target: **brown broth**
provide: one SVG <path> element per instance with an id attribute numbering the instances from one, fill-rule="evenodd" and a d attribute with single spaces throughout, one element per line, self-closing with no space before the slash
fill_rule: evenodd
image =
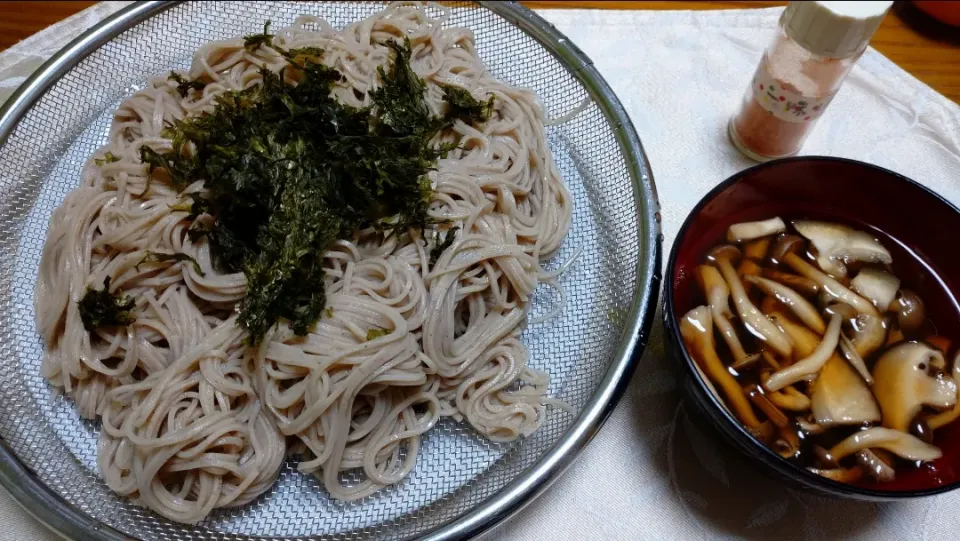
<path id="1" fill-rule="evenodd" d="M 788 233 L 798 235 L 789 224 L 796 219 L 811 219 L 839 223 L 873 234 L 890 252 L 894 261 L 889 271 L 901 280 L 901 287 L 915 291 L 924 302 L 927 317 L 923 327 L 912 333 L 905 333 L 905 340 L 922 340 L 933 335 L 943 336 L 953 341 L 945 354 L 950 372 L 952 356 L 956 351 L 960 334 L 960 304 L 941 278 L 922 256 L 883 231 L 863 224 L 839 221 L 832 217 L 822 218 L 812 213 L 801 216 L 781 215 L 788 226 Z M 939 485 L 956 481 L 960 475 L 952 462 L 942 459 L 926 463 L 913 463 L 897 458 L 895 464 L 896 480 L 881 484 L 866 475 L 856 485 L 869 488 L 898 489 L 907 490 L 919 485 Z M 812 445 L 819 445 L 827 449 L 859 430 L 861 426 L 843 426 L 829 429 L 818 435 L 800 432 L 800 452 L 789 460 L 802 467 L 817 467 Z M 689 279 L 696 267 L 680 268 L 681 280 L 686 282 L 686 288 L 677 288 L 677 306 L 685 309 L 677 312 L 679 316 L 695 306 L 707 303 L 694 280 Z M 724 239 L 726 228 L 700 239 L 698 251 L 701 255 L 696 264 L 706 263 L 706 254 L 714 247 L 727 243 Z M 737 317 L 733 323 L 747 353 L 759 351 L 763 343 L 744 329 Z M 760 381 L 760 370 L 755 367 L 739 373 L 730 369 L 741 385 L 757 385 Z M 719 334 L 716 338 L 717 352 L 726 366 L 730 366 L 734 359 Z M 772 263 L 769 257 L 757 262 L 763 269 L 775 269 L 791 274 L 797 274 L 786 265 Z M 934 432 L 934 444 L 942 448 L 959 444 L 944 437 L 945 427 Z M 765 295 L 755 287 L 751 287 L 748 295 L 755 306 L 760 307 Z M 864 359 L 869 368 L 889 346 L 885 346 Z M 851 456 L 840 462 L 845 468 L 855 463 Z M 797 415 L 784 410 L 794 427 Z M 848 275 L 852 278 L 859 266 L 850 265 Z M 806 383 L 793 384 L 806 394 Z M 680 293 L 682 289 L 693 290 L 693 297 Z M 817 298 L 807 296 L 810 302 L 820 308 Z M 818 268 L 812 256 L 807 254 L 806 260 Z M 762 411 L 754 406 L 756 413 L 765 419 Z M 744 252 L 744 243 L 739 248 Z"/>

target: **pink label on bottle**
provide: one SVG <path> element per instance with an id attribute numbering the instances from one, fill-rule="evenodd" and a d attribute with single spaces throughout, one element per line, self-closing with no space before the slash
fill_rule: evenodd
<path id="1" fill-rule="evenodd" d="M 770 75 L 762 63 L 758 68 L 752 83 L 756 101 L 766 110 L 782 120 L 796 123 L 809 122 L 816 119 L 822 114 L 833 97 L 835 93 L 818 98 L 806 96 L 791 89 L 785 88 L 775 79 Z"/>

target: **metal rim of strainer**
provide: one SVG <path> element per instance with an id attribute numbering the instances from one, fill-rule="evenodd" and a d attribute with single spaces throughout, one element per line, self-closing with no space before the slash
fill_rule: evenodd
<path id="1" fill-rule="evenodd" d="M 566 470 L 603 424 L 624 392 L 644 349 L 654 317 L 661 278 L 661 242 L 659 204 L 649 164 L 638 136 L 624 107 L 587 56 L 551 24 L 529 9 L 515 2 L 478 1 L 480 5 L 507 20 L 538 42 L 557 58 L 584 87 L 609 122 L 632 180 L 638 215 L 640 244 L 637 265 L 638 292 L 633 300 L 614 359 L 595 392 L 578 417 L 554 445 L 532 466 L 472 510 L 421 536 L 430 540 L 462 539 L 483 533 L 516 513 L 540 494 Z M 99 47 L 123 32 L 181 2 L 148 1 L 136 3 L 115 13 L 71 42 L 36 71 L 0 109 L 0 145 L 4 144 L 23 117 L 57 80 Z M 4 441 L 0 438 L 0 485 L 32 516 L 62 536 L 71 539 L 121 541 L 131 538 L 93 518 L 64 500 L 47 486 L 19 460 Z"/>

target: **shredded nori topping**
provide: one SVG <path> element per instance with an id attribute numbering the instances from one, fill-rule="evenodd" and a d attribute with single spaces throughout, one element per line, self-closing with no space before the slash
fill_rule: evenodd
<path id="1" fill-rule="evenodd" d="M 360 228 L 371 227 L 400 234 L 411 228 L 422 228 L 430 222 L 427 212 L 433 194 L 427 174 L 453 146 L 431 144 L 434 135 L 457 118 L 476 123 L 487 120 L 493 101 L 477 102 L 468 92 L 447 87 L 444 91 L 449 110 L 442 116 L 432 115 L 425 99 L 426 84 L 410 67 L 411 49 L 409 41 L 384 43 L 393 51 L 393 62 L 379 70 L 381 85 L 370 92 L 370 106 L 358 108 L 340 103 L 331 93 L 343 75 L 320 62 L 324 51 L 316 48 L 277 50 L 267 24 L 264 33 L 246 37 L 245 46 L 252 49 L 265 45 L 275 49 L 291 63 L 278 74 L 262 68 L 262 84 L 219 96 L 213 112 L 174 123 L 164 134 L 173 140 L 173 151 L 162 153 L 141 146 L 141 160 L 149 165 L 151 176 L 162 169 L 178 191 L 201 179 L 206 192 L 190 194 L 192 201 L 175 207 L 190 212 L 191 219 L 206 213 L 214 218 L 209 228 L 194 224 L 188 232 L 193 239 L 208 237 L 217 265 L 228 271 L 245 273 L 248 283 L 247 294 L 240 303 L 239 324 L 250 332 L 250 342 L 256 344 L 280 317 L 288 320 L 294 332 L 302 336 L 321 315 L 325 305 L 323 254 L 334 241 L 351 237 Z M 286 84 L 284 70 L 297 70 L 290 74 L 297 84 Z M 440 251 L 451 243 L 454 235 L 447 233 Z"/>
<path id="2" fill-rule="evenodd" d="M 200 81 L 194 80 L 188 80 L 184 77 L 174 72 L 170 72 L 168 79 L 177 83 L 177 91 L 181 97 L 186 97 L 192 89 L 193 90 L 202 91 L 206 85 Z"/>
<path id="3" fill-rule="evenodd" d="M 133 323 L 137 319 L 133 313 L 135 302 L 133 298 L 118 293 L 114 294 L 109 292 L 111 278 L 109 276 L 104 279 L 102 291 L 88 286 L 86 293 L 78 303 L 79 313 L 84 326 L 87 331 L 93 331 L 101 327 L 121 326 Z"/>

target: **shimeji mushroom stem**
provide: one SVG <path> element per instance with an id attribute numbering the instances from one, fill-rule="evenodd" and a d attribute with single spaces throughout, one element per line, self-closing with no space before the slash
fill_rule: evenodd
<path id="1" fill-rule="evenodd" d="M 763 276 L 767 278 L 775 281 L 791 288 L 806 296 L 814 296 L 818 294 L 820 290 L 820 286 L 814 281 L 804 277 L 772 269 L 764 269 Z"/>
<path id="2" fill-rule="evenodd" d="M 838 460 L 864 449 L 877 448 L 882 448 L 908 460 L 930 461 L 941 457 L 942 453 L 939 448 L 924 442 L 906 432 L 880 427 L 872 427 L 853 434 L 829 450 L 830 455 Z"/>
<path id="3" fill-rule="evenodd" d="M 822 290 L 832 297 L 852 306 L 859 312 L 875 316 L 880 316 L 873 304 L 844 286 L 838 281 L 813 266 L 794 253 L 787 253 L 784 257 L 785 263 L 802 276 L 816 282 Z"/>
<path id="4" fill-rule="evenodd" d="M 680 323 L 680 331 L 687 349 L 701 365 L 709 378 L 719 386 L 736 415 L 750 429 L 759 430 L 761 425 L 740 385 L 723 364 L 716 352 L 713 337 L 713 324 L 711 312 L 705 305 L 694 309 L 684 315 Z"/>
<path id="5" fill-rule="evenodd" d="M 730 289 L 734 303 L 741 320 L 747 329 L 765 342 L 780 355 L 787 356 L 791 355 L 792 347 L 786 336 L 751 302 L 732 264 L 726 258 L 718 258 L 716 263 Z"/>
<path id="6" fill-rule="evenodd" d="M 789 385 L 816 375 L 837 348 L 842 320 L 839 315 L 833 315 L 831 319 L 823 338 L 820 343 L 810 355 L 794 364 L 775 372 L 764 382 L 764 386 L 771 391 L 775 391 Z"/>
<path id="7" fill-rule="evenodd" d="M 770 391 L 765 393 L 768 399 L 780 408 L 785 410 L 797 412 L 802 411 L 808 411 L 811 406 L 811 401 L 809 397 L 797 390 L 791 386 L 787 386 L 779 391 Z"/>
<path id="8" fill-rule="evenodd" d="M 761 411 L 778 427 L 782 429 L 788 426 L 789 422 L 789 418 L 771 401 L 766 397 L 762 388 L 757 385 L 753 385 L 743 390 L 749 397 L 752 403 Z"/>
<path id="9" fill-rule="evenodd" d="M 866 383 L 872 385 L 874 380 L 866 366 L 865 362 L 856 349 L 855 345 L 845 335 L 840 335 L 840 348 L 845 357 L 859 374 L 863 377 Z"/>
<path id="10" fill-rule="evenodd" d="M 749 362 L 751 356 L 746 353 L 732 324 L 729 319 L 734 316 L 729 307 L 729 288 L 718 270 L 714 267 L 707 265 L 700 265 L 697 270 L 697 281 L 700 285 L 709 305 L 714 323 L 720 332 L 733 357 L 735 367 L 742 367 L 743 363 Z"/>
<path id="11" fill-rule="evenodd" d="M 782 332 L 786 334 L 793 345 L 794 358 L 798 360 L 810 356 L 821 341 L 821 337 L 804 325 L 795 322 L 790 318 L 788 314 L 778 309 L 774 309 L 767 314 L 775 323 Z"/>
<path id="12" fill-rule="evenodd" d="M 821 476 L 838 482 L 850 484 L 859 481 L 863 476 L 863 470 L 860 466 L 855 466 L 850 468 L 821 469 L 817 468 L 808 468 L 808 470 Z"/>
<path id="13" fill-rule="evenodd" d="M 792 289 L 775 281 L 757 276 L 746 276 L 745 280 L 757 286 L 765 293 L 774 297 L 782 304 L 788 307 L 796 316 L 813 330 L 821 335 L 826 331 L 826 325 L 815 307 L 800 294 Z"/>

